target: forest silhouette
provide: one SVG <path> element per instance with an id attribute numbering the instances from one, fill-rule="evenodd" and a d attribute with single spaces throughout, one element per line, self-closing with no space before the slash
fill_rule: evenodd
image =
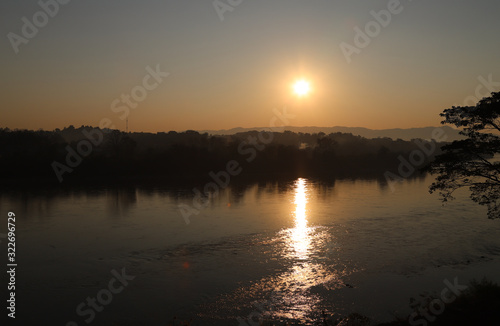
<path id="1" fill-rule="evenodd" d="M 69 169 L 64 175 L 64 181 L 77 182 L 97 178 L 102 179 L 164 177 L 171 179 L 191 177 L 207 177 L 209 172 L 223 170 L 229 161 L 237 161 L 242 170 L 242 175 L 268 177 L 272 176 L 333 177 L 381 177 L 385 171 L 398 168 L 400 154 L 404 157 L 418 148 L 415 142 L 388 138 L 369 139 L 346 133 L 323 133 L 267 132 L 251 131 L 228 135 L 212 135 L 195 131 L 147 133 L 141 132 L 127 133 L 116 130 L 100 129 L 89 126 L 74 127 L 70 126 L 61 130 L 43 131 L 0 129 L 0 177 L 5 180 L 39 179 L 57 183 L 54 162 Z M 81 143 L 91 144 L 88 134 L 101 134 L 102 138 L 98 145 L 82 147 Z M 81 158 L 71 168 L 66 165 L 69 151 Z M 435 155 L 439 154 L 444 143 L 438 143 Z M 424 164 L 432 160 L 431 155 Z M 83 147 L 85 153 L 80 154 Z"/>

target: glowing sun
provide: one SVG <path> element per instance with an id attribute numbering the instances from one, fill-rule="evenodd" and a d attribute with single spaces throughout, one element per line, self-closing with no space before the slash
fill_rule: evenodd
<path id="1" fill-rule="evenodd" d="M 297 80 L 293 86 L 293 89 L 296 95 L 300 96 L 304 96 L 307 95 L 310 91 L 310 83 L 305 80 Z"/>

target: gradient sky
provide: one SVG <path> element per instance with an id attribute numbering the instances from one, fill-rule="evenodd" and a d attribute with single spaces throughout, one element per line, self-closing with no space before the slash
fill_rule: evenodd
<path id="1" fill-rule="evenodd" d="M 440 123 L 439 113 L 452 105 L 463 105 L 466 98 L 475 95 L 479 75 L 500 82 L 500 0 L 459 1 L 455 0 L 401 0 L 402 12 L 393 16 L 391 22 L 348 64 L 339 46 L 343 42 L 353 44 L 356 26 L 361 28 L 374 19 L 369 11 L 386 9 L 389 1 L 265 0 L 244 0 L 220 20 L 211 0 L 158 1 L 106 0 L 73 0 L 59 8 L 59 12 L 15 53 L 7 36 L 9 31 L 22 36 L 23 16 L 31 22 L 34 14 L 41 9 L 37 1 L 2 1 L 0 8 L 2 36 L 0 55 L 2 101 L 0 112 L 0 127 L 54 130 L 70 125 L 98 125 L 103 118 L 109 118 L 120 129 L 125 129 L 125 122 L 111 108 L 111 102 L 141 83 L 148 67 L 159 66 L 170 75 L 130 112 L 129 123 L 131 131 L 157 131 L 267 126 L 273 115 L 272 109 L 286 105 L 296 116 L 290 124 L 296 126 L 348 126 L 378 129 L 434 126 Z M 298 78 L 309 79 L 314 91 L 305 98 L 298 98 L 291 91 L 291 84 Z M 480 92 L 484 97 L 488 92 L 483 88 Z"/>

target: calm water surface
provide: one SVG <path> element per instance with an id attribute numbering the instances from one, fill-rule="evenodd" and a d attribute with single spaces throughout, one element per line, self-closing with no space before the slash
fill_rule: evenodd
<path id="1" fill-rule="evenodd" d="M 10 210 L 17 214 L 18 300 L 18 317 L 28 323 L 52 320 L 62 325 L 85 325 L 90 314 L 77 313 L 77 306 L 109 285 L 113 269 L 136 277 L 94 316 L 93 325 L 165 325 L 175 317 L 179 320 L 193 319 L 195 325 L 254 325 L 258 317 L 273 320 L 294 320 L 313 325 L 323 309 L 328 315 L 340 316 L 358 312 L 380 321 L 390 320 L 393 314 L 409 313 L 409 299 L 425 291 L 440 291 L 444 286 L 443 280 L 458 277 L 461 283 L 486 276 L 499 282 L 500 221 L 487 220 L 485 211 L 460 194 L 455 202 L 443 207 L 436 196 L 426 191 L 432 179 L 428 177 L 398 184 L 394 192 L 380 181 L 344 180 L 327 183 L 301 178 L 294 180 L 233 186 L 210 198 L 210 205 L 186 223 L 179 211 L 179 204 L 192 205 L 192 190 L 167 187 L 141 187 L 101 188 L 55 192 L 49 191 L 28 192 L 4 191 L 0 196 L 0 210 L 4 217 Z M 0 232 L 5 233 L 5 225 L 1 225 Z"/>

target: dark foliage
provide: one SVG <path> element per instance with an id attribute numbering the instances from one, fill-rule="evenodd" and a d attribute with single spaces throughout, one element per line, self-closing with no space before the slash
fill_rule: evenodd
<path id="1" fill-rule="evenodd" d="M 356 177 L 375 176 L 382 177 L 385 170 L 397 168 L 399 155 L 406 155 L 417 148 L 414 142 L 384 138 L 368 139 L 343 133 L 323 134 L 294 133 L 289 131 L 261 133 L 253 131 L 227 136 L 217 136 L 199 133 L 195 131 L 159 133 L 126 133 L 115 130 L 102 130 L 88 126 L 77 128 L 71 126 L 62 130 L 48 131 L 35 131 L 0 129 L 0 178 L 17 180 L 24 178 L 45 177 L 57 182 L 56 174 L 53 167 L 54 161 L 72 170 L 64 173 L 64 180 L 80 180 L 92 177 L 98 178 L 129 177 L 172 177 L 207 176 L 210 171 L 225 171 L 228 161 L 236 160 L 246 175 L 329 176 L 352 176 Z"/>
<path id="2" fill-rule="evenodd" d="M 441 115 L 444 119 L 442 124 L 451 124 L 463 129 L 460 133 L 468 138 L 455 142 L 443 147 L 443 154 L 438 156 L 430 167 L 431 173 L 438 175 L 435 183 L 431 185 L 430 192 L 438 191 L 442 197 L 443 202 L 453 198 L 453 193 L 459 188 L 468 188 L 471 193 L 471 199 L 479 204 L 488 206 L 488 218 L 500 218 L 500 181 L 499 177 L 500 163 L 494 156 L 500 154 L 500 138 L 498 134 L 500 130 L 500 92 L 492 93 L 491 97 L 482 99 L 476 106 L 462 107 L 454 107 L 445 110 Z"/>

